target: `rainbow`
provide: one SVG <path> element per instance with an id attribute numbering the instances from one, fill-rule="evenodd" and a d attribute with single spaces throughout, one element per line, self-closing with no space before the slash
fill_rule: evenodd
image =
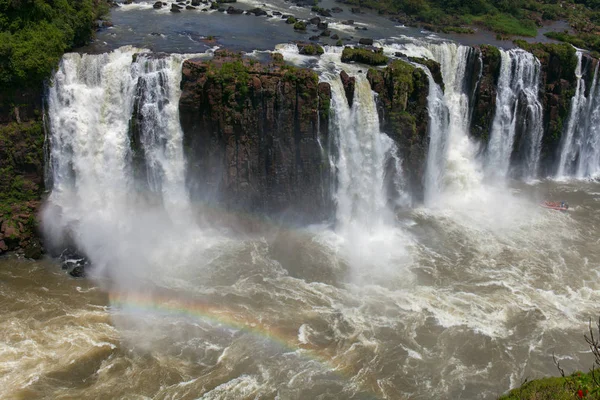
<path id="1" fill-rule="evenodd" d="M 110 306 L 132 312 L 147 313 L 155 313 L 170 316 L 178 316 L 222 326 L 247 333 L 267 340 L 290 352 L 295 352 L 301 356 L 316 361 L 325 368 L 345 380 L 352 380 L 353 365 L 344 366 L 336 363 L 332 350 L 324 349 L 301 343 L 298 339 L 297 330 L 283 329 L 253 318 L 248 318 L 241 310 L 237 311 L 197 299 L 193 301 L 171 293 L 163 294 L 155 292 L 150 295 L 146 295 L 138 293 L 120 292 L 109 292 Z M 374 399 L 378 399 L 382 396 L 375 392 L 379 390 L 371 385 L 361 384 L 362 388 L 369 393 Z"/>

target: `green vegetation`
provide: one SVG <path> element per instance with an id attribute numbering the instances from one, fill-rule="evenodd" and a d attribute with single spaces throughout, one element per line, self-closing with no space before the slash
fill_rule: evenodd
<path id="1" fill-rule="evenodd" d="M 509 14 L 500 13 L 498 14 L 474 16 L 470 17 L 470 21 L 476 24 L 484 26 L 489 29 L 500 34 L 511 35 L 526 36 L 533 37 L 537 35 L 537 29 L 535 24 L 533 21 L 525 19 L 519 19 L 514 16 Z"/>
<path id="2" fill-rule="evenodd" d="M 342 62 L 358 62 L 374 66 L 385 65 L 390 59 L 382 53 L 381 49 L 376 51 L 360 48 L 355 48 L 345 47 L 342 53 Z"/>
<path id="3" fill-rule="evenodd" d="M 531 381 L 524 383 L 520 388 L 516 388 L 500 398 L 499 400 L 555 400 L 596 399 L 600 398 L 600 372 L 597 368 L 600 364 L 600 333 L 600 318 L 596 324 L 597 335 L 595 334 L 590 320 L 588 334 L 583 336 L 594 358 L 594 362 L 591 370 L 587 373 L 578 371 L 570 375 L 566 375 L 564 370 L 558 361 L 554 357 L 554 362 L 561 376 L 557 377 L 544 378 Z"/>
<path id="4" fill-rule="evenodd" d="M 514 44 L 532 53 L 546 65 L 555 65 L 560 66 L 560 79 L 564 79 L 569 81 L 573 79 L 577 65 L 577 60 L 576 51 L 571 45 L 564 43 L 529 43 L 523 40 L 515 40 Z M 555 59 L 557 59 L 555 62 L 551 62 Z M 569 98 L 570 98 L 570 95 L 565 95 Z"/>
<path id="5" fill-rule="evenodd" d="M 306 23 L 303 21 L 297 21 L 294 25 L 294 30 L 302 31 L 306 31 Z"/>
<path id="6" fill-rule="evenodd" d="M 209 77 L 215 82 L 222 85 L 224 89 L 224 95 L 228 97 L 236 94 L 244 97 L 249 93 L 249 88 L 248 84 L 250 79 L 250 67 L 244 63 L 240 55 L 237 55 L 233 61 L 226 61 L 217 65 L 213 62 L 208 62 L 208 67 L 207 76 Z"/>
<path id="7" fill-rule="evenodd" d="M 472 28 L 466 27 L 449 26 L 441 28 L 441 32 L 448 33 L 468 34 L 472 34 L 476 31 Z"/>
<path id="8" fill-rule="evenodd" d="M 0 88 L 15 87 L 39 87 L 42 81 L 48 77 L 66 50 L 87 43 L 93 35 L 94 21 L 109 10 L 105 0 L 0 0 Z"/>
<path id="9" fill-rule="evenodd" d="M 11 123 L 0 127 L 0 214 L 4 215 L 10 213 L 12 204 L 38 199 L 42 189 L 38 182 L 31 181 L 28 172 L 35 171 L 39 172 L 38 176 L 42 176 L 43 166 L 43 150 L 44 136 L 42 123 L 37 121 L 25 123 Z"/>
<path id="10" fill-rule="evenodd" d="M 299 49 L 299 53 L 303 55 L 321 55 L 324 53 L 324 49 L 319 45 L 315 44 L 309 44 L 305 45 L 298 45 Z"/>
<path id="11" fill-rule="evenodd" d="M 499 398 L 499 400 L 527 400 L 531 399 L 542 400 L 573 400 L 578 398 L 575 391 L 567 385 L 567 380 L 580 378 L 591 379 L 591 373 L 585 374 L 577 372 L 568 377 L 553 377 L 540 379 L 527 382 L 519 388 L 513 390 L 506 395 Z M 588 395 L 583 397 L 594 398 Z"/>
<path id="12" fill-rule="evenodd" d="M 468 26 L 481 26 L 503 35 L 536 36 L 538 27 L 546 21 L 567 20 L 576 32 L 573 36 L 587 42 L 589 47 L 590 40 L 595 43 L 600 32 L 600 0 L 469 0 L 465 1 L 455 0 L 343 0 L 344 3 L 377 10 L 381 13 L 398 15 L 398 20 L 409 25 L 421 25 L 436 31 L 463 33 L 469 33 L 474 31 Z"/>
<path id="13" fill-rule="evenodd" d="M 549 32 L 544 35 L 553 39 L 564 42 L 569 43 L 579 48 L 589 49 L 596 52 L 600 52 L 600 35 L 591 33 L 580 33 L 576 35 L 571 34 L 564 32 Z"/>
<path id="14" fill-rule="evenodd" d="M 291 16 L 286 19 L 286 24 L 295 24 L 297 21 L 295 17 Z"/>

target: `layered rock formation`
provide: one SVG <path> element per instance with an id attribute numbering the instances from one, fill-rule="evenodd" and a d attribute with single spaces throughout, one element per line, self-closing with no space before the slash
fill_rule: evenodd
<path id="1" fill-rule="evenodd" d="M 280 58 L 266 65 L 243 59 L 238 55 L 218 51 L 212 61 L 186 61 L 183 66 L 182 93 L 179 106 L 188 166 L 188 183 L 193 198 L 227 207 L 229 209 L 293 216 L 314 222 L 331 215 L 330 170 L 327 154 L 330 87 L 325 83 L 319 83 L 316 73 L 310 70 L 285 66 Z"/>
<path id="2" fill-rule="evenodd" d="M 483 45 L 478 48 L 481 56 L 481 75 L 472 100 L 472 106 L 471 135 L 477 139 L 487 143 L 490 134 L 496 108 L 497 86 L 501 63 L 501 56 L 499 50 L 495 47 L 488 45 Z"/>
<path id="3" fill-rule="evenodd" d="M 429 139 L 428 138 L 428 122 L 427 99 L 429 87 L 428 78 L 424 71 L 404 61 L 397 60 L 391 63 L 383 70 L 369 69 L 367 76 L 373 89 L 379 96 L 379 111 L 382 130 L 398 144 L 403 160 L 403 169 L 408 181 L 409 189 L 417 201 L 421 201 L 423 194 L 423 183 Z"/>

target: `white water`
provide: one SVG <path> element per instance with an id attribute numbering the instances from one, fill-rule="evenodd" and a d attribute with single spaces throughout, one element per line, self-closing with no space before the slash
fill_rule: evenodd
<path id="1" fill-rule="evenodd" d="M 386 160 L 394 145 L 393 141 L 379 130 L 379 119 L 369 83 L 364 75 L 355 75 L 356 83 L 353 107 L 349 107 L 344 93 L 344 89 L 340 79 L 332 80 L 333 125 L 336 140 L 337 156 L 337 186 L 336 201 L 337 205 L 336 218 L 342 230 L 355 225 L 371 228 L 381 225 L 390 216 L 384 184 Z"/>
<path id="2" fill-rule="evenodd" d="M 392 52 L 399 50 L 410 56 L 423 57 L 434 60 L 440 64 L 445 87 L 443 95 L 443 105 L 440 104 L 440 91 L 430 86 L 430 92 L 428 98 L 428 107 L 430 118 L 430 141 L 425 182 L 425 197 L 427 206 L 437 206 L 443 204 L 451 197 L 462 196 L 481 187 L 482 179 L 482 168 L 476 158 L 476 147 L 469 137 L 470 117 L 470 95 L 466 89 L 470 73 L 467 69 L 468 60 L 473 48 L 445 42 L 436 44 L 432 43 L 410 44 L 392 47 Z"/>
<path id="3" fill-rule="evenodd" d="M 596 177 L 600 174 L 600 84 L 598 81 L 598 74 L 599 64 L 596 64 L 594 75 L 590 92 L 586 114 L 584 129 L 581 142 L 581 151 L 577 168 L 576 176 L 579 178 Z"/>
<path id="4" fill-rule="evenodd" d="M 487 176 L 498 178 L 505 178 L 509 173 L 515 138 L 519 124 L 523 124 L 521 131 L 522 148 L 524 149 L 523 176 L 536 178 L 538 169 L 543 131 L 542 119 L 543 115 L 542 106 L 539 100 L 540 68 L 540 62 L 531 54 L 519 49 L 514 49 L 507 51 L 500 49 L 501 59 L 501 68 L 498 82 L 495 117 L 492 126 L 485 163 Z M 525 115 L 519 113 L 520 107 L 525 107 Z"/>
<path id="5" fill-rule="evenodd" d="M 364 73 L 355 73 L 356 83 L 352 108 L 348 104 L 341 79 L 337 75 L 329 79 L 332 94 L 331 133 L 334 137 L 336 152 L 333 162 L 337 172 L 337 187 L 335 192 L 336 208 L 336 227 L 335 232 L 337 247 L 341 244 L 343 256 L 351 267 L 354 279 L 363 279 L 367 277 L 371 280 L 383 279 L 391 273 L 396 274 L 399 270 L 393 271 L 393 265 L 406 257 L 404 247 L 396 242 L 403 233 L 394 227 L 394 215 L 390 207 L 397 199 L 390 199 L 390 195 L 399 194 L 403 196 L 401 164 L 395 143 L 379 129 L 379 120 L 374 95 Z M 394 163 L 395 177 L 391 177 L 395 188 L 394 193 L 388 194 L 386 184 L 386 167 L 390 161 Z"/>
<path id="6" fill-rule="evenodd" d="M 190 206 L 185 186 L 185 165 L 178 108 L 183 55 L 156 56 L 139 54 L 134 62 L 133 55 L 144 50 L 126 47 L 111 53 L 99 55 L 68 54 L 64 56 L 49 93 L 50 161 L 53 178 L 53 188 L 44 212 L 44 227 L 49 237 L 60 247 L 66 238 L 87 254 L 98 268 L 93 269 L 100 274 L 123 274 L 136 273 L 148 277 L 142 265 L 146 262 L 159 268 L 164 259 L 177 252 L 176 247 L 163 255 L 157 243 L 185 234 L 195 227 L 190 217 Z M 130 123 L 136 103 L 140 121 L 140 148 L 132 148 Z M 143 154 L 146 182 L 136 182 L 133 159 L 135 151 Z M 139 260 L 139 271 L 123 267 L 124 263 L 133 268 L 131 259 Z"/>
<path id="7" fill-rule="evenodd" d="M 428 129 L 429 139 L 429 145 L 425 175 L 424 196 L 425 204 L 431 204 L 439 194 L 443 187 L 443 177 L 446 166 L 447 142 L 445 136 L 449 120 L 448 109 L 445 104 L 444 99 L 444 94 L 441 88 L 435 81 L 431 73 L 427 68 L 423 68 L 427 74 L 429 83 L 428 104 L 429 125 Z"/>
<path id="8" fill-rule="evenodd" d="M 568 123 L 566 129 L 563 133 L 560 157 L 556 177 L 564 177 L 569 167 L 574 161 L 577 155 L 577 150 L 576 133 L 581 123 L 580 119 L 582 118 L 581 114 L 586 105 L 587 101 L 585 97 L 585 82 L 582 71 L 582 53 L 578 51 L 577 54 L 578 62 L 575 73 L 577 80 L 576 92 L 571 101 L 571 105 Z"/>

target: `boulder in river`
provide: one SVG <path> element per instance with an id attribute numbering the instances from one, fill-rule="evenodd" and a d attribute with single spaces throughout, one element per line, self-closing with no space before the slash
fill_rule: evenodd
<path id="1" fill-rule="evenodd" d="M 153 6 L 154 9 L 158 9 L 162 8 L 163 4 L 162 2 L 158 1 L 159 2 L 155 2 Z"/>
<path id="2" fill-rule="evenodd" d="M 244 11 L 241 9 L 236 8 L 232 6 L 230 6 L 227 10 L 227 14 L 239 15 L 243 13 Z"/>

